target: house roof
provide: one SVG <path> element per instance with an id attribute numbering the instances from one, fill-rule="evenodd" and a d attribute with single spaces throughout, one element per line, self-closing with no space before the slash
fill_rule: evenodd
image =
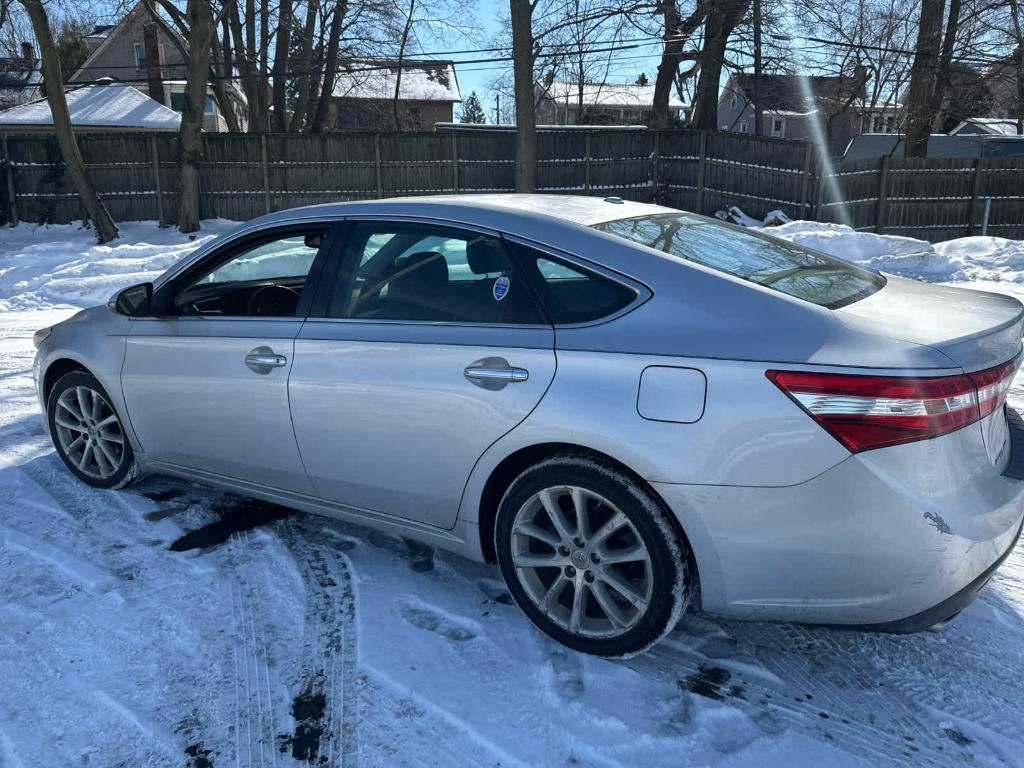
<path id="1" fill-rule="evenodd" d="M 109 82 L 78 87 L 68 91 L 66 97 L 72 125 L 76 128 L 97 129 L 146 129 L 156 131 L 177 131 L 180 125 L 180 114 L 160 104 L 129 85 L 121 83 Z M 49 103 L 42 99 L 0 111 L 0 126 L 24 128 L 53 126 L 53 121 Z"/>
<path id="2" fill-rule="evenodd" d="M 855 94 L 857 79 L 851 76 L 811 76 L 780 74 L 764 74 L 758 79 L 760 100 L 766 109 L 796 113 L 805 113 L 817 105 L 808 103 L 808 98 L 814 101 L 844 99 L 856 95 L 862 99 L 864 95 L 864 85 Z M 737 92 L 748 102 L 753 103 L 755 78 L 750 73 L 737 73 L 730 76 L 729 83 L 723 91 L 722 99 Z"/>
<path id="3" fill-rule="evenodd" d="M 394 96 L 399 69 L 398 61 L 382 59 L 361 59 L 344 62 L 337 73 L 333 93 L 336 98 L 374 100 L 391 100 Z M 460 102 L 461 98 L 453 61 L 424 61 L 403 60 L 401 64 L 401 78 L 399 86 L 399 100 L 410 101 Z"/>
<path id="4" fill-rule="evenodd" d="M 583 85 L 582 103 L 587 106 L 634 108 L 650 108 L 653 102 L 654 84 L 642 85 L 627 83 L 588 83 Z M 579 98 L 579 86 L 576 82 L 553 80 L 546 90 L 545 96 L 561 104 L 576 104 Z M 670 93 L 669 102 L 669 109 L 684 109 L 687 105 Z"/>
<path id="5" fill-rule="evenodd" d="M 1012 118 L 968 118 L 957 125 L 954 129 L 950 131 L 948 135 L 979 134 L 1017 136 L 1017 120 Z"/>

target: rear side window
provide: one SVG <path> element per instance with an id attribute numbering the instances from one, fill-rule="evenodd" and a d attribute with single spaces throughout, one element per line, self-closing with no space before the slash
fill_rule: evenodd
<path id="1" fill-rule="evenodd" d="M 349 319 L 487 324 L 543 324 L 544 320 L 510 254 L 500 239 L 490 235 L 438 225 L 366 221 L 353 224 L 346 234 L 347 262 L 356 266 L 349 278 L 339 282 L 328 311 L 328 316 Z"/>
<path id="2" fill-rule="evenodd" d="M 605 318 L 623 309 L 637 298 L 636 291 L 625 285 L 575 265 L 564 262 L 544 252 L 516 243 L 514 247 L 524 270 L 536 287 L 542 301 L 553 323 L 562 324 L 589 322 Z"/>
<path id="3" fill-rule="evenodd" d="M 820 253 L 732 226 L 684 214 L 659 214 L 596 224 L 594 228 L 661 251 L 684 260 L 693 262 L 821 306 L 832 309 L 847 305 L 870 295 L 885 285 L 885 279 L 879 275 Z"/>

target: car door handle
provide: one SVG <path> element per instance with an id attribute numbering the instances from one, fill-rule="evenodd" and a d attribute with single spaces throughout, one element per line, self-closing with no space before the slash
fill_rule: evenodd
<path id="1" fill-rule="evenodd" d="M 269 347 L 258 347 L 246 355 L 245 360 L 245 364 L 258 373 L 267 373 L 272 368 L 285 366 L 287 363 L 287 358 L 282 355 L 274 353 Z"/>
<path id="2" fill-rule="evenodd" d="M 464 369 L 464 374 L 467 379 L 482 381 L 521 382 L 528 380 L 529 374 L 526 369 L 513 367 L 503 368 L 497 368 L 478 366 L 470 366 Z"/>

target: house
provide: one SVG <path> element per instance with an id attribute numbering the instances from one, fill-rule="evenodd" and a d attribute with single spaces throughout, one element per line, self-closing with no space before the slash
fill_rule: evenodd
<path id="1" fill-rule="evenodd" d="M 28 42 L 21 42 L 21 57 L 0 57 L 0 110 L 28 102 L 38 97 L 41 78 L 41 61 L 36 57 L 32 44 Z"/>
<path id="2" fill-rule="evenodd" d="M 538 85 L 537 121 L 541 123 L 552 125 L 603 124 L 634 125 L 649 123 L 654 94 L 654 85 L 648 83 L 645 76 L 641 75 L 635 83 L 585 83 L 581 85 L 577 82 L 552 80 L 545 85 Z M 669 110 L 672 121 L 677 124 L 689 118 L 689 106 L 670 94 Z"/>
<path id="3" fill-rule="evenodd" d="M 178 112 L 182 110 L 185 88 L 187 43 L 162 17 L 151 14 L 143 2 L 139 2 L 116 25 L 96 27 L 85 39 L 90 53 L 79 69 L 67 79 L 70 84 L 85 84 L 107 79 L 128 83 L 167 107 Z M 211 87 L 207 94 L 203 126 L 204 130 L 215 132 L 226 130 L 226 122 L 221 111 L 225 106 L 218 104 Z M 146 26 L 155 31 L 161 78 L 159 83 L 149 83 L 146 56 Z M 246 103 L 240 89 L 233 83 L 228 83 L 226 88 L 232 109 L 242 125 L 245 125 Z"/>
<path id="4" fill-rule="evenodd" d="M 395 130 L 394 97 L 398 86 L 398 124 L 402 130 L 431 130 L 436 122 L 452 122 L 454 104 L 461 101 L 458 83 L 453 62 L 438 60 L 403 60 L 400 65 L 397 61 L 385 59 L 347 60 L 340 65 L 336 78 L 327 126 L 334 130 Z"/>
<path id="5" fill-rule="evenodd" d="M 180 125 L 180 114 L 158 103 L 126 83 L 108 82 L 72 87 L 65 93 L 71 123 L 76 133 L 87 132 L 146 131 L 151 132 L 176 132 Z M 54 123 L 47 99 L 40 99 L 0 111 L 0 133 L 52 132 Z"/>
<path id="6" fill-rule="evenodd" d="M 1018 122 L 1017 118 L 983 117 L 977 118 L 968 118 L 962 121 L 948 133 L 952 136 L 965 136 L 969 135 L 982 136 L 986 135 L 995 136 L 1018 136 Z"/>
<path id="7" fill-rule="evenodd" d="M 957 135 L 931 134 L 928 141 L 927 158 L 978 158 L 1001 157 L 1024 157 L 1024 136 L 968 134 Z M 857 136 L 851 141 L 842 158 L 846 161 L 867 160 L 877 160 L 884 156 L 895 157 L 903 157 L 905 144 L 903 136 L 898 134 L 863 134 Z"/>
<path id="8" fill-rule="evenodd" d="M 862 71 L 856 75 L 826 76 L 810 76 L 781 74 L 761 75 L 756 90 L 762 109 L 761 135 L 782 138 L 813 139 L 820 134 L 835 156 L 842 154 L 852 138 L 862 132 L 866 121 L 885 130 L 896 130 L 900 105 L 895 102 L 880 106 L 868 106 L 866 96 L 866 74 Z M 738 73 L 730 76 L 719 100 L 719 125 L 722 130 L 754 134 L 755 79 L 752 74 Z"/>
<path id="9" fill-rule="evenodd" d="M 1017 79 L 1017 69 L 1020 53 L 1019 47 L 995 63 L 986 68 L 985 79 L 991 98 L 990 108 L 983 116 L 995 118 L 1016 118 L 1024 116 L 1024 104 L 1021 100 Z"/>

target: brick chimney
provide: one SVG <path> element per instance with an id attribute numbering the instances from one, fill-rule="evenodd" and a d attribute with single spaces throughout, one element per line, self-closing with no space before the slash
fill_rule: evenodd
<path id="1" fill-rule="evenodd" d="M 27 41 L 21 41 L 22 58 L 31 65 L 34 65 L 36 59 L 33 44 Z"/>

